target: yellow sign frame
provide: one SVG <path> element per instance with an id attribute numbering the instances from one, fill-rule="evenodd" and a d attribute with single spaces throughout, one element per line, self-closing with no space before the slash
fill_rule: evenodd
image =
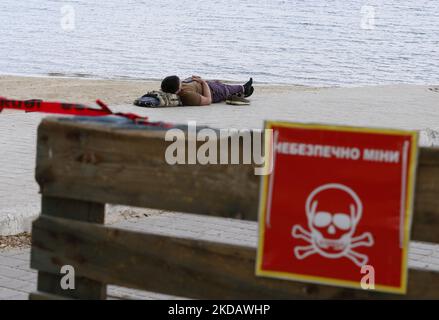
<path id="1" fill-rule="evenodd" d="M 378 291 L 399 294 L 407 294 L 408 270 L 408 249 L 410 238 L 410 230 L 413 212 L 415 183 L 418 158 L 418 132 L 411 130 L 401 130 L 359 127 L 332 125 L 315 124 L 297 123 L 281 121 L 265 121 L 265 129 L 273 129 L 273 127 L 294 128 L 316 130 L 340 131 L 344 132 L 382 134 L 393 135 L 405 135 L 411 137 L 411 141 L 410 164 L 407 179 L 407 189 L 406 208 L 404 226 L 404 235 L 402 252 L 401 277 L 401 286 L 397 287 L 380 285 L 375 285 L 374 291 Z M 291 273 L 266 270 L 262 270 L 262 261 L 264 249 L 265 231 L 265 222 L 267 207 L 268 185 L 269 175 L 263 175 L 261 178 L 260 190 L 259 213 L 259 233 L 256 263 L 256 276 L 270 277 L 287 280 L 295 280 L 303 282 L 328 285 L 358 289 L 362 289 L 360 282 L 313 276 Z M 270 140 L 265 150 L 273 150 Z M 271 161 L 272 158 L 270 153 L 270 157 L 266 157 L 267 161 Z M 267 165 L 271 168 L 271 162 Z"/>

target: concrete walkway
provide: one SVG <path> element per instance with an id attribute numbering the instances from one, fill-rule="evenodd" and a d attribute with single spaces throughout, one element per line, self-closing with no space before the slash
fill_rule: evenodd
<path id="1" fill-rule="evenodd" d="M 188 237 L 213 241 L 219 241 L 232 244 L 242 244 L 256 246 L 257 238 L 257 226 L 256 222 L 238 221 L 234 220 L 175 213 L 161 213 L 146 217 L 116 222 L 114 226 L 125 229 L 158 234 L 171 234 L 177 237 Z M 27 299 L 29 293 L 36 289 L 36 272 L 29 267 L 30 248 L 18 250 L 0 251 L 0 299 Z M 439 246 L 417 242 L 412 242 L 409 254 L 409 264 L 410 268 L 439 271 Z M 108 292 L 109 296 L 137 299 L 171 299 L 175 297 L 112 286 L 108 286 Z"/>

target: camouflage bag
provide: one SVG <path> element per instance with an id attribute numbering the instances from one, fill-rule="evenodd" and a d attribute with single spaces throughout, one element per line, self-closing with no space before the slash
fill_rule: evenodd
<path id="1" fill-rule="evenodd" d="M 177 94 L 166 93 L 161 91 L 152 91 L 147 93 L 147 96 L 156 97 L 159 101 L 159 107 L 174 107 L 182 105 L 180 98 Z"/>
<path id="2" fill-rule="evenodd" d="M 155 90 L 149 92 L 140 98 L 135 100 L 134 103 L 136 105 L 146 107 L 172 107 L 181 106 L 182 104 L 180 98 L 177 94 L 166 93 L 161 91 L 155 91 Z M 158 100 L 158 104 L 154 103 L 150 103 L 146 102 L 147 98 L 154 98 Z M 145 103 L 143 103 L 143 100 L 145 100 Z"/>

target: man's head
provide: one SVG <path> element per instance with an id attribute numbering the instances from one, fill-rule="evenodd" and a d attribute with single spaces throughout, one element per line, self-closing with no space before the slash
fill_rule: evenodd
<path id="1" fill-rule="evenodd" d="M 172 93 L 174 94 L 179 92 L 180 90 L 180 86 L 181 84 L 180 79 L 178 76 L 172 75 L 174 76 L 169 76 L 164 79 L 163 80 L 161 84 L 161 89 L 163 92 Z"/>

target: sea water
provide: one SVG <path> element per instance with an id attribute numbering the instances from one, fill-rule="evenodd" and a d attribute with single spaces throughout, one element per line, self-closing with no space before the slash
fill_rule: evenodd
<path id="1" fill-rule="evenodd" d="M 439 1 L 433 0 L 251 0 L 226 0 L 204 1 L 186 0 L 164 1 L 155 0 L 99 1 L 75 0 L 65 1 L 43 0 L 0 0 L 0 74 L 59 75 L 106 78 L 159 79 L 173 73 L 185 77 L 195 74 L 208 78 L 243 81 L 252 76 L 256 82 L 327 86 L 340 86 L 405 83 L 418 84 L 439 84 Z"/>

